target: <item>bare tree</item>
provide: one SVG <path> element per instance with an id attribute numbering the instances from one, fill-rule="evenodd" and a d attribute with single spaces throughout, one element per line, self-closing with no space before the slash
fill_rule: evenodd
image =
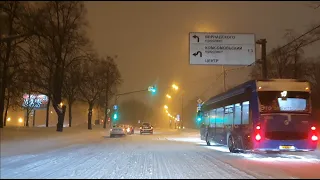
<path id="1" fill-rule="evenodd" d="M 268 78 L 293 78 L 298 79 L 303 77 L 305 73 L 306 69 L 306 63 L 304 60 L 304 52 L 302 48 L 310 41 L 311 36 L 300 37 L 292 30 L 287 30 L 284 36 L 287 40 L 288 44 L 284 46 L 278 46 L 277 48 L 273 48 L 267 57 L 268 74 Z M 256 78 L 261 78 L 261 64 L 256 64 L 253 68 L 251 73 L 251 77 Z"/>
<path id="2" fill-rule="evenodd" d="M 318 1 L 313 1 L 309 3 L 308 2 L 308 6 L 314 9 L 320 9 L 320 2 Z"/>
<path id="3" fill-rule="evenodd" d="M 107 68 L 101 60 L 99 60 L 96 56 L 92 56 L 92 61 L 86 63 L 82 65 L 81 82 L 82 82 L 79 87 L 79 90 L 81 94 L 84 101 L 88 103 L 89 108 L 88 109 L 88 129 L 92 129 L 92 110 L 94 106 L 97 102 L 101 95 L 105 90 L 105 84 L 106 78 L 105 73 Z"/>
<path id="4" fill-rule="evenodd" d="M 25 35 L 26 33 L 24 26 L 21 24 L 25 23 L 24 18 L 26 15 L 26 6 L 28 2 L 9 1 L 5 1 L 0 3 L 0 14 L 2 21 L 1 21 L 0 44 L 0 83 L 0 119 L 0 128 L 3 128 L 3 120 L 4 116 L 3 115 L 4 111 L 5 99 L 9 99 L 5 97 L 7 88 L 9 87 L 8 81 L 10 76 L 15 76 L 13 74 L 20 72 L 19 68 L 25 63 L 20 56 L 23 48 L 22 47 L 26 40 L 29 36 Z M 13 87 L 13 84 L 9 85 Z M 7 93 L 8 95 L 11 93 Z"/>
<path id="5" fill-rule="evenodd" d="M 80 56 L 82 55 L 83 48 L 87 46 L 88 42 L 86 38 L 84 28 L 86 25 L 85 16 L 86 12 L 83 2 L 73 1 L 51 1 L 49 2 L 39 2 L 38 5 L 41 6 L 41 18 L 35 24 L 34 29 L 34 33 L 38 35 L 38 38 L 34 38 L 30 46 L 31 49 L 36 43 L 36 48 L 39 53 L 37 58 L 42 69 L 38 71 L 38 79 L 35 80 L 40 89 L 47 92 L 50 96 L 53 108 L 54 108 L 58 116 L 57 131 L 62 132 L 63 130 L 64 117 L 66 106 L 59 107 L 62 100 L 63 90 L 63 85 L 66 73 L 69 67 L 81 60 Z M 44 73 L 42 72 L 49 72 L 50 76 L 49 78 L 44 78 L 40 76 Z"/>
<path id="6" fill-rule="evenodd" d="M 109 107 L 109 101 L 116 92 L 117 88 L 117 86 L 121 84 L 122 82 L 121 75 L 116 63 L 115 62 L 113 57 L 107 56 L 107 58 L 103 58 L 102 61 L 102 65 L 103 63 L 105 68 L 106 67 L 105 73 L 106 78 L 105 85 L 105 92 L 103 96 L 104 96 L 105 100 L 105 112 L 103 128 L 106 128 L 106 124 L 108 119 L 108 115 L 107 110 Z"/>
<path id="7" fill-rule="evenodd" d="M 10 73 L 10 77 L 9 75 L 7 81 L 8 82 L 8 86 L 6 90 L 5 98 L 5 102 L 4 121 L 4 126 L 6 126 L 7 116 L 8 111 L 9 107 L 13 109 L 14 110 L 18 108 L 19 109 L 21 108 L 22 104 L 23 91 L 25 83 L 24 84 L 21 80 L 23 76 L 19 69 L 15 69 L 15 71 L 14 73 Z"/>
<path id="8" fill-rule="evenodd" d="M 79 64 L 75 64 L 71 66 L 70 66 L 68 70 L 65 75 L 65 79 L 63 84 L 64 96 L 67 100 L 68 104 L 69 116 L 69 127 L 73 126 L 72 125 L 72 106 L 77 99 L 79 99 L 79 91 L 78 89 L 81 83 L 80 78 L 80 66 Z"/>

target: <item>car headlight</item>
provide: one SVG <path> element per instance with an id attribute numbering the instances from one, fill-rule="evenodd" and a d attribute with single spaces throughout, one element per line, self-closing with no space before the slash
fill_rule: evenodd
<path id="1" fill-rule="evenodd" d="M 127 132 L 130 132 L 130 128 L 127 128 Z"/>

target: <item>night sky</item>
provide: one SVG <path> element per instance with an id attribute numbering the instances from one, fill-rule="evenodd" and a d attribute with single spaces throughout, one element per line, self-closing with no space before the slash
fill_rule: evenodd
<path id="1" fill-rule="evenodd" d="M 190 65 L 188 56 L 189 46 L 188 32 L 214 32 L 237 33 L 255 33 L 257 39 L 266 38 L 268 42 L 267 47 L 268 52 L 271 48 L 287 43 L 283 37 L 286 29 L 292 29 L 301 34 L 308 30 L 311 24 L 319 22 L 320 12 L 309 7 L 307 2 L 189 2 L 162 2 L 86 2 L 88 13 L 88 21 L 90 25 L 88 32 L 89 37 L 93 40 L 95 47 L 100 55 L 119 55 L 117 60 L 124 82 L 118 92 L 126 92 L 145 88 L 154 83 L 159 86 L 159 93 L 157 97 L 152 97 L 147 93 L 137 94 L 120 98 L 124 100 L 130 98 L 136 98 L 154 105 L 155 109 L 164 105 L 165 95 L 169 85 L 175 82 L 185 90 L 185 103 L 203 92 L 210 84 L 214 82 L 217 75 L 222 72 L 220 66 L 202 66 Z M 240 70 L 227 73 L 227 87 L 231 87 L 247 80 L 250 68 L 245 68 Z M 207 98 L 222 90 L 222 79 L 220 78 L 211 90 L 205 93 Z M 306 48 L 306 56 L 319 56 L 319 44 L 313 44 L 312 48 Z M 257 54 L 261 53 L 257 45 Z M 257 59 L 261 57 L 257 55 Z"/>

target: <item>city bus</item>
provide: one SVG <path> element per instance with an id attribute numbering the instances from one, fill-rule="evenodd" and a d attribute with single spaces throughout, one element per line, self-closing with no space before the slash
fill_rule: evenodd
<path id="1" fill-rule="evenodd" d="M 203 103 L 197 114 L 197 120 L 201 121 L 200 134 L 201 140 L 205 140 L 208 146 L 214 143 L 228 146 L 230 152 L 253 151 L 312 151 L 317 148 L 318 138 L 315 121 L 311 115 L 311 92 L 309 82 L 291 79 L 273 79 L 271 80 L 253 80 L 246 82 L 223 93 L 213 97 Z"/>

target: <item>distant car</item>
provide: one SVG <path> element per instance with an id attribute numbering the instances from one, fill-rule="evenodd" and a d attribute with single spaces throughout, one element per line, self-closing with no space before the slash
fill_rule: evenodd
<path id="1" fill-rule="evenodd" d="M 153 134 L 153 125 L 152 127 L 151 123 L 145 122 L 140 126 L 140 134 L 146 133 Z"/>
<path id="2" fill-rule="evenodd" d="M 129 135 L 134 134 L 134 130 L 133 126 L 129 125 L 125 125 L 125 128 L 127 132 L 127 134 L 131 134 Z"/>
<path id="3" fill-rule="evenodd" d="M 127 129 L 126 131 L 125 126 L 120 124 L 121 125 L 113 125 L 112 129 L 110 129 L 110 136 L 111 138 L 117 136 L 123 136 L 127 135 Z"/>

